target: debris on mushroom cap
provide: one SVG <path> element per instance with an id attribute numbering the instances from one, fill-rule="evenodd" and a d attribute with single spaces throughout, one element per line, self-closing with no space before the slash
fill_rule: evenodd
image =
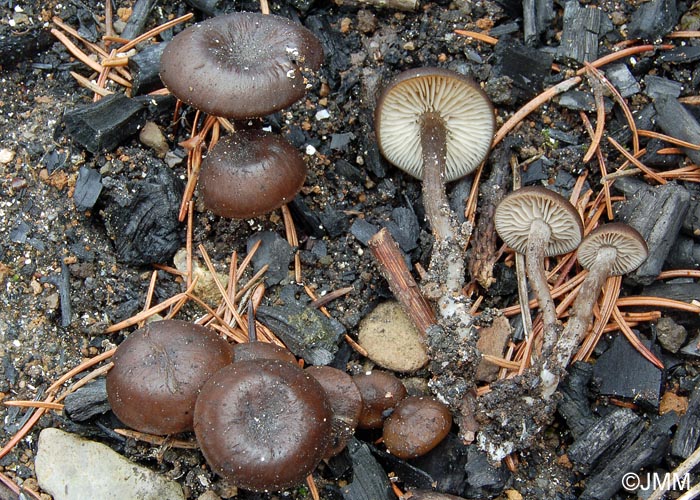
<path id="1" fill-rule="evenodd" d="M 307 167 L 299 152 L 283 138 L 274 134 L 258 130 L 243 130 L 222 138 L 209 152 L 202 162 L 202 166 L 199 182 L 205 206 L 214 213 L 223 217 L 240 218 L 256 217 L 275 209 L 291 201 L 301 188 L 306 178 Z"/>
<path id="2" fill-rule="evenodd" d="M 453 181 L 470 173 L 482 162 L 489 150 L 495 126 L 493 107 L 488 98 L 478 85 L 466 76 L 442 68 L 418 68 L 401 73 L 388 85 L 378 100 L 375 115 L 375 125 L 378 143 L 383 155 L 393 164 L 417 178 L 423 178 L 422 150 L 420 141 L 422 116 L 426 113 L 437 113 L 444 121 L 447 131 L 446 169 L 444 175 L 445 182 Z"/>
<path id="3" fill-rule="evenodd" d="M 525 254 L 532 221 L 538 219 L 544 221 L 550 226 L 551 234 L 545 254 L 549 256 L 561 255 L 575 250 L 580 243 L 583 235 L 583 224 L 580 216 L 573 205 L 565 198 L 552 190 L 539 186 L 523 187 L 509 194 L 501 201 L 496 209 L 494 219 L 496 230 L 505 243 L 519 253 Z"/>
<path id="4" fill-rule="evenodd" d="M 312 32 L 284 17 L 247 12 L 238 12 L 209 19 L 185 29 L 170 41 L 162 55 L 160 74 L 165 86 L 180 100 L 212 115 L 236 119 L 264 116 L 290 105 L 305 95 L 306 83 L 303 72 L 318 70 L 324 57 L 321 44 Z"/>
<path id="5" fill-rule="evenodd" d="M 607 247 L 615 249 L 616 255 L 611 271 L 611 275 L 623 275 L 631 272 L 638 268 L 646 259 L 648 255 L 648 250 L 646 242 L 639 232 L 629 225 L 622 223 L 610 223 L 597 227 L 582 240 L 577 252 L 577 259 L 585 269 L 590 269 L 596 261 L 596 257 L 600 248 Z"/>

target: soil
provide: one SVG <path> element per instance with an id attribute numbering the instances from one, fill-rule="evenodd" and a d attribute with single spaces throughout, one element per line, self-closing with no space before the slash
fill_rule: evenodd
<path id="1" fill-rule="evenodd" d="M 107 334 L 104 329 L 142 310 L 154 267 L 121 262 L 104 220 L 113 191 L 149 176 L 164 163 L 153 150 L 140 143 L 137 136 L 126 139 L 114 150 L 93 155 L 71 140 L 62 120 L 63 112 L 91 102 L 93 93 L 79 86 L 70 71 L 91 77 L 89 70 L 69 54 L 62 43 L 55 41 L 2 67 L 0 163 L 0 281 L 4 290 L 0 295 L 0 397 L 4 400 L 41 400 L 48 387 L 71 368 L 119 344 L 125 333 Z M 305 154 L 310 173 L 299 197 L 324 228 L 301 225 L 316 219 L 297 216 L 304 282 L 319 295 L 349 286 L 353 291 L 327 305 L 330 314 L 355 338 L 359 321 L 378 303 L 391 295 L 366 246 L 349 233 L 351 225 L 360 218 L 381 228 L 399 206 L 414 210 L 420 223 L 417 245 L 408 254 L 413 265 L 428 267 L 433 236 L 423 219 L 419 182 L 381 160 L 371 131 L 375 94 L 390 77 L 405 69 L 436 64 L 465 73 L 482 83 L 496 104 L 498 127 L 525 102 L 512 94 L 507 81 L 493 77 L 494 47 L 453 33 L 455 29 L 481 31 L 516 20 L 495 1 L 425 3 L 415 12 L 337 6 L 327 0 L 292 4 L 272 0 L 271 12 L 299 19 L 325 36 L 326 64 L 304 100 L 262 121 L 287 137 Z M 131 459 L 179 481 L 192 499 L 210 489 L 226 499 L 234 492 L 205 466 L 203 458 L 197 450 L 161 449 L 138 441 L 117 439 L 110 431 L 117 423 L 108 415 L 88 424 L 77 424 L 59 413 L 49 412 L 0 462 L 0 471 L 29 489 L 37 489 L 32 466 L 38 432 L 42 427 L 57 426 L 107 443 Z M 571 470 L 561 458 L 571 437 L 558 421 L 538 438 L 535 446 L 521 453 L 520 463 L 508 487 L 528 498 L 570 498 L 579 490 L 571 484 Z M 577 175 L 588 167 L 580 166 L 581 150 L 564 147 L 546 133 L 551 127 L 588 138 L 577 113 L 549 104 L 532 113 L 516 132 L 518 161 L 524 162 L 544 153 L 552 160 L 547 173 L 552 183 L 561 172 Z M 226 274 L 233 250 L 245 255 L 249 238 L 259 231 L 285 232 L 279 212 L 251 220 L 226 220 L 209 213 L 198 202 L 194 218 L 193 246 L 203 245 L 219 270 Z M 95 1 L 0 4 L 1 24 L 9 33 L 50 29 L 52 15 L 99 37 L 103 33 L 104 5 Z M 500 261 L 496 275 L 498 283 L 488 290 L 478 289 L 483 298 L 480 309 L 488 312 L 517 303 L 513 275 Z M 101 172 L 104 191 L 91 210 L 77 210 L 73 197 L 80 169 L 86 167 Z M 172 122 L 172 106 L 150 116 L 165 134 L 171 151 L 183 158 L 182 142 L 195 115 L 188 109 L 176 127 Z M 614 36 L 600 42 L 603 53 L 624 37 L 624 26 L 635 9 L 634 3 L 603 2 L 598 6 L 615 21 Z M 2 406 L 0 442 L 7 443 L 28 417 L 24 409 Z M 147 29 L 194 9 L 181 0 L 160 3 L 148 18 Z M 159 270 L 152 303 L 160 302 L 183 290 L 182 278 Z M 321 469 L 317 476 L 323 498 L 339 498 L 338 481 Z M 556 16 L 541 43 L 555 47 L 562 28 L 561 8 L 556 6 Z M 304 289 L 288 280 L 284 287 L 271 286 L 266 299 L 273 303 L 281 288 L 303 299 Z M 131 1 L 117 0 L 114 20 L 127 19 Z M 366 361 L 344 347 L 351 368 L 358 371 L 367 366 Z M 203 311 L 189 303 L 178 317 L 190 319 L 200 316 Z M 183 185 L 187 174 L 184 160 L 170 166 Z M 70 318 L 59 285 L 69 283 Z M 235 10 L 259 10 L 257 3 L 236 2 Z M 666 69 L 650 56 L 648 68 L 662 75 Z M 290 493 L 290 498 L 312 498 L 303 487 Z M 648 101 L 638 95 L 631 102 L 636 111 Z M 590 168 L 590 185 L 595 185 L 600 173 Z M 330 146 L 333 139 L 349 141 L 337 150 Z M 464 193 L 465 181 L 451 188 Z M 239 498 L 261 498 L 241 492 Z M 689 360 L 685 371 L 695 373 Z"/>

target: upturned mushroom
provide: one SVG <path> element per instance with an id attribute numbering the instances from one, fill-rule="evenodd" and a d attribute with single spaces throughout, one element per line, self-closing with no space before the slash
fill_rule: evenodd
<path id="1" fill-rule="evenodd" d="M 209 152 L 202 162 L 202 167 L 199 182 L 205 206 L 217 215 L 233 218 L 246 218 L 255 217 L 273 210 L 291 201 L 301 188 L 306 178 L 307 168 L 303 159 L 297 150 L 283 138 L 274 134 L 258 130 L 243 130 L 222 138 Z"/>
<path id="2" fill-rule="evenodd" d="M 608 223 L 595 229 L 582 240 L 577 252 L 577 258 L 582 267 L 588 270 L 588 274 L 582 283 L 572 307 L 572 313 L 554 350 L 555 363 L 561 370 L 565 369 L 576 347 L 584 337 L 593 317 L 593 309 L 605 281 L 611 276 L 619 276 L 635 271 L 648 257 L 648 249 L 644 238 L 631 226 L 621 223 Z M 549 386 L 546 394 L 552 394 L 559 380 L 555 379 Z"/>
<path id="3" fill-rule="evenodd" d="M 544 257 L 568 253 L 576 249 L 581 241 L 583 234 L 583 226 L 581 218 L 573 205 L 565 198 L 555 192 L 540 186 L 520 188 L 506 196 L 496 208 L 494 220 L 497 233 L 506 244 L 517 252 L 525 255 L 526 263 L 526 272 L 542 313 L 544 328 L 542 355 L 546 360 L 551 354 L 559 333 L 559 323 L 557 318 L 555 305 L 548 284 L 544 266 Z"/>
<path id="4" fill-rule="evenodd" d="M 249 12 L 238 12 L 209 19 L 185 29 L 169 42 L 161 58 L 160 76 L 167 88 L 180 100 L 214 116 L 236 119 L 243 119 L 264 116 L 290 105 L 304 96 L 307 84 L 304 73 L 318 70 L 324 57 L 320 41 L 308 29 L 283 17 Z"/>
<path id="5" fill-rule="evenodd" d="M 484 159 L 489 151 L 494 129 L 494 114 L 492 104 L 479 86 L 466 76 L 446 69 L 428 67 L 409 70 L 398 75 L 384 90 L 377 102 L 375 113 L 375 127 L 379 148 L 388 161 L 413 176 L 423 181 L 422 192 L 426 215 L 436 240 L 436 247 L 449 245 L 440 259 L 445 267 L 444 292 L 455 295 L 460 293 L 464 280 L 463 254 L 465 239 L 449 207 L 444 184 L 458 179 L 472 172 Z"/>

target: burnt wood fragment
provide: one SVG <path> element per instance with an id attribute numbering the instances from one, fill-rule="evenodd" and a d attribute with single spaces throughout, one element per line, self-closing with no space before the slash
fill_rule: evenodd
<path id="1" fill-rule="evenodd" d="M 597 421 L 591 410 L 590 406 L 588 386 L 592 376 L 593 365 L 583 362 L 576 362 L 568 369 L 568 374 L 560 385 L 558 391 L 561 396 L 557 409 L 558 413 L 564 417 L 571 432 L 575 438 L 579 438 L 591 426 Z"/>
<path id="2" fill-rule="evenodd" d="M 121 37 L 130 40 L 142 34 L 150 13 L 156 4 L 158 0 L 136 0 L 133 5 L 131 14 L 121 34 Z"/>
<path id="3" fill-rule="evenodd" d="M 102 178 L 99 171 L 83 166 L 79 170 L 78 178 L 77 178 L 73 195 L 73 200 L 77 210 L 81 211 L 88 210 L 93 208 L 102 190 Z"/>
<path id="4" fill-rule="evenodd" d="M 626 201 L 615 204 L 615 208 L 620 220 L 632 226 L 640 233 L 647 243 L 649 250 L 648 258 L 637 270 L 627 276 L 628 281 L 637 284 L 648 284 L 654 281 L 663 268 L 664 263 L 680 231 L 682 222 L 689 208 L 690 195 L 688 191 L 682 186 L 673 182 L 653 187 L 638 179 L 626 178 L 620 178 L 615 181 L 614 187 L 622 191 L 626 197 Z"/>
<path id="5" fill-rule="evenodd" d="M 541 36 L 549 26 L 554 17 L 553 0 L 523 0 L 522 4 L 523 8 L 523 28 L 525 45 L 534 46 L 538 44 Z"/>
<path id="6" fill-rule="evenodd" d="M 372 455 L 367 445 L 352 437 L 347 446 L 353 469 L 352 478 L 348 485 L 342 488 L 341 492 L 344 500 L 394 500 L 396 499 L 386 474 Z"/>
<path id="7" fill-rule="evenodd" d="M 605 70 L 605 74 L 606 76 L 619 92 L 622 97 L 629 97 L 639 92 L 641 87 L 625 63 L 618 63 L 609 65 Z"/>
<path id="8" fill-rule="evenodd" d="M 247 245 L 247 252 L 249 253 L 254 245 L 259 241 L 262 243 L 254 255 L 252 261 L 255 273 L 259 271 L 265 266 L 268 266 L 264 276 L 265 283 L 269 286 L 280 284 L 284 279 L 288 278 L 290 272 L 289 267 L 294 257 L 294 251 L 286 239 L 282 238 L 277 232 L 267 231 L 255 232 L 248 240 Z"/>
<path id="9" fill-rule="evenodd" d="M 700 194 L 693 192 L 690 201 L 690 207 L 687 216 L 684 218 L 682 226 L 682 231 L 689 236 L 700 237 Z"/>
<path id="10" fill-rule="evenodd" d="M 97 415 L 103 414 L 110 410 L 110 406 L 107 399 L 106 382 L 106 378 L 100 378 L 67 395 L 64 402 L 65 404 L 64 410 L 66 414 L 72 421 L 83 422 Z"/>
<path id="11" fill-rule="evenodd" d="M 641 4 L 633 11 L 628 28 L 628 37 L 632 39 L 636 38 L 655 41 L 670 32 L 678 22 L 679 16 L 675 0 L 651 0 L 651 1 Z"/>
<path id="12" fill-rule="evenodd" d="M 529 100 L 541 92 L 544 88 L 544 80 L 551 72 L 553 57 L 549 54 L 543 51 L 526 46 L 513 39 L 507 37 L 497 43 L 495 49 L 496 62 L 493 67 L 494 76 L 505 76 L 510 78 L 516 94 L 516 98 Z"/>
<path id="13" fill-rule="evenodd" d="M 647 296 L 660 297 L 685 302 L 690 302 L 696 300 L 700 297 L 700 283 L 697 283 L 691 279 L 678 279 L 665 282 L 657 282 L 644 288 L 642 293 Z"/>
<path id="14" fill-rule="evenodd" d="M 700 244 L 697 244 L 693 238 L 682 235 L 680 235 L 672 247 L 663 266 L 668 269 L 696 269 L 700 268 Z"/>
<path id="15" fill-rule="evenodd" d="M 598 58 L 598 41 L 601 29 L 602 10 L 595 7 L 581 7 L 577 0 L 568 0 L 565 5 L 563 20 L 563 31 L 560 45 L 557 52 L 558 58 L 569 59 L 582 63 L 592 61 Z"/>
<path id="16" fill-rule="evenodd" d="M 671 50 L 660 53 L 658 58 L 660 62 L 666 62 L 674 64 L 683 64 L 692 63 L 700 60 L 700 46 L 680 46 L 682 47 L 677 47 Z"/>
<path id="17" fill-rule="evenodd" d="M 700 144 L 700 124 L 696 119 L 677 99 L 665 96 L 660 96 L 653 102 L 657 113 L 657 123 L 664 133 L 671 136 L 688 142 L 694 144 Z M 691 160 L 696 164 L 700 164 L 700 151 L 685 148 L 684 151 Z"/>
<path id="18" fill-rule="evenodd" d="M 469 498 L 491 498 L 501 494 L 510 480 L 511 475 L 507 468 L 503 465 L 494 466 L 488 459 L 486 453 L 479 450 L 475 445 L 469 446 L 467 463 L 465 467 L 465 471 L 467 476 L 467 485 L 461 496 Z"/>
<path id="19" fill-rule="evenodd" d="M 438 446 L 422 457 L 411 460 L 411 464 L 424 471 L 434 480 L 436 489 L 449 494 L 460 495 L 466 487 L 467 483 L 465 472 L 465 467 L 468 461 L 469 447 L 463 444 L 456 434 L 450 433 Z"/>
<path id="20" fill-rule="evenodd" d="M 653 99 L 656 99 L 663 96 L 675 98 L 679 96 L 683 89 L 683 85 L 680 83 L 670 79 L 648 74 L 644 79 L 645 87 L 644 94 Z"/>
<path id="21" fill-rule="evenodd" d="M 159 74 L 160 66 L 160 57 L 168 43 L 160 43 L 149 45 L 142 49 L 133 56 L 129 58 L 129 67 L 132 77 L 132 95 L 146 94 L 163 87 Z"/>
<path id="22" fill-rule="evenodd" d="M 4 69 L 8 69 L 8 66 L 24 60 L 30 59 L 34 55 L 49 48 L 53 44 L 55 40 L 48 30 L 42 27 L 34 25 L 26 29 L 16 30 L 3 23 L 0 27 L 0 64 Z"/>
<path id="23" fill-rule="evenodd" d="M 690 456 L 696 449 L 700 440 L 700 383 L 697 383 L 691 394 L 686 412 L 680 419 L 674 437 L 671 449 L 672 454 L 684 459 Z"/>
<path id="24" fill-rule="evenodd" d="M 94 154 L 103 151 L 109 151 L 115 148 L 125 140 L 137 133 L 146 121 L 146 108 L 143 103 L 129 98 L 122 94 L 112 94 L 95 102 L 66 111 L 63 118 L 67 131 L 71 138 L 90 152 Z"/>

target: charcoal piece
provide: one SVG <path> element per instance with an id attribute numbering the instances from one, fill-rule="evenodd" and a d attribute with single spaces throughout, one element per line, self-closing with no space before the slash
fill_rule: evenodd
<path id="1" fill-rule="evenodd" d="M 28 236 L 30 231 L 30 227 L 25 221 L 20 221 L 10 232 L 9 236 L 11 241 L 14 243 L 23 244 L 27 242 Z"/>
<path id="2" fill-rule="evenodd" d="M 74 190 L 73 199 L 76 209 L 80 211 L 89 210 L 93 208 L 103 188 L 101 174 L 96 170 L 81 166 Z"/>
<path id="3" fill-rule="evenodd" d="M 664 269 L 700 269 L 700 244 L 697 244 L 694 239 L 683 235 L 680 235 L 670 250 L 664 264 Z"/>
<path id="4" fill-rule="evenodd" d="M 682 231 L 689 236 L 700 237 L 700 197 L 697 193 L 693 193 L 691 197 L 689 210 L 687 216 L 684 218 L 682 226 Z"/>
<path id="5" fill-rule="evenodd" d="M 448 202 L 452 211 L 460 224 L 466 221 L 465 211 L 467 202 L 471 193 L 473 176 L 466 176 L 454 183 L 450 188 L 448 195 Z M 420 210 L 417 215 L 421 218 L 425 214 Z M 414 207 L 418 211 L 418 207 Z"/>
<path id="6" fill-rule="evenodd" d="M 319 213 L 319 217 L 324 229 L 331 238 L 336 238 L 346 233 L 349 227 L 349 220 L 348 215 L 341 211 L 328 206 L 323 211 Z"/>
<path id="7" fill-rule="evenodd" d="M 121 34 L 121 37 L 130 40 L 138 36 L 143 33 L 145 25 L 148 20 L 149 14 L 157 2 L 157 0 L 136 0 L 133 5 L 131 14 Z"/>
<path id="8" fill-rule="evenodd" d="M 368 446 L 352 437 L 347 446 L 349 454 L 353 467 L 352 480 L 341 490 L 344 500 L 394 500 L 396 499 L 386 474 L 370 451 Z"/>
<path id="9" fill-rule="evenodd" d="M 450 433 L 438 446 L 425 455 L 412 460 L 411 464 L 424 471 L 434 480 L 436 489 L 449 494 L 460 495 L 465 489 L 467 485 L 465 468 L 469 457 L 469 448 L 463 444 L 456 434 Z"/>
<path id="10" fill-rule="evenodd" d="M 504 465 L 496 466 L 492 465 L 489 461 L 486 454 L 478 449 L 475 445 L 469 446 L 467 463 L 465 467 L 467 485 L 462 495 L 469 498 L 488 498 L 499 495 L 505 488 L 510 478 L 511 474 Z"/>
<path id="11" fill-rule="evenodd" d="M 335 164 L 335 168 L 336 172 L 345 178 L 349 181 L 359 185 L 364 182 L 365 178 L 364 172 L 346 160 L 340 158 Z"/>
<path id="12" fill-rule="evenodd" d="M 700 335 L 690 341 L 681 349 L 681 353 L 686 356 L 688 356 L 696 358 L 700 358 Z"/>
<path id="13" fill-rule="evenodd" d="M 600 463 L 608 463 L 600 459 L 606 455 L 610 456 L 609 451 L 614 450 L 613 455 L 620 451 L 624 443 L 631 444 L 643 430 L 644 422 L 635 412 L 626 408 L 618 408 L 600 419 L 586 430 L 586 432 L 579 436 L 569 448 L 567 454 L 578 471 L 587 474 Z"/>
<path id="14" fill-rule="evenodd" d="M 640 233 L 647 243 L 649 250 L 648 259 L 636 270 L 627 276 L 628 280 L 635 284 L 648 284 L 654 281 L 662 269 L 670 250 L 679 234 L 683 219 L 689 208 L 690 193 L 681 185 L 674 183 L 668 183 L 664 185 L 650 186 L 641 180 L 629 178 L 620 178 L 615 181 L 614 187 L 623 191 L 626 197 L 626 201 L 615 204 L 615 209 L 620 221 L 628 224 L 635 228 Z"/>
<path id="15" fill-rule="evenodd" d="M 418 246 L 418 239 L 420 232 L 420 226 L 415 213 L 411 209 L 404 207 L 397 207 L 392 211 L 391 220 L 386 222 L 385 226 L 404 252 L 409 252 Z"/>
<path id="16" fill-rule="evenodd" d="M 623 144 L 628 143 L 632 137 L 627 121 L 622 112 L 619 112 L 610 124 L 611 135 L 618 143 Z M 654 126 L 654 120 L 656 116 L 656 111 L 653 104 L 649 104 L 640 111 L 633 113 L 634 118 L 637 129 L 652 129 Z M 615 108 L 616 112 L 619 108 Z"/>
<path id="17" fill-rule="evenodd" d="M 120 93 L 114 93 L 95 102 L 66 111 L 62 117 L 67 131 L 71 138 L 90 152 L 94 154 L 99 152 L 112 150 L 128 138 L 136 134 L 145 123 L 146 119 L 146 108 L 141 102 L 131 99 Z"/>
<path id="18" fill-rule="evenodd" d="M 371 451 L 384 470 L 391 471 L 410 489 L 430 489 L 435 485 L 435 481 L 430 474 L 418 467 L 393 455 L 382 449 L 376 447 L 372 445 L 368 445 Z"/>
<path id="19" fill-rule="evenodd" d="M 370 239 L 375 234 L 380 230 L 376 226 L 368 222 L 364 219 L 358 218 L 353 223 L 350 228 L 350 233 L 364 245 L 367 246 Z"/>
<path id="20" fill-rule="evenodd" d="M 592 93 L 578 90 L 570 90 L 563 93 L 558 97 L 557 101 L 559 105 L 575 111 L 594 111 L 596 107 L 595 100 Z"/>
<path id="21" fill-rule="evenodd" d="M 493 70 L 495 76 L 506 76 L 511 79 L 513 87 L 515 88 L 518 99 L 530 99 L 541 92 L 544 88 L 544 78 L 551 73 L 551 66 L 554 58 L 545 52 L 526 46 L 513 39 L 507 38 L 497 43 L 495 49 L 496 60 Z"/>
<path id="22" fill-rule="evenodd" d="M 347 151 L 348 147 L 352 140 L 354 140 L 355 136 L 351 131 L 346 133 L 342 133 L 332 134 L 331 137 L 330 147 L 332 150 Z"/>
<path id="23" fill-rule="evenodd" d="M 598 358 L 593 370 L 593 376 L 598 386 L 600 394 L 604 395 L 629 399 L 642 406 L 651 409 L 657 409 L 659 405 L 663 372 L 643 357 L 630 343 L 624 336 L 620 334 L 614 338 L 611 347 Z M 653 352 L 659 350 L 651 347 L 650 341 L 640 340 L 643 344 Z M 655 352 L 658 358 L 660 353 Z"/>
<path id="24" fill-rule="evenodd" d="M 325 316 L 317 309 L 305 306 L 299 303 L 290 301 L 283 305 L 275 306 L 260 306 L 257 310 L 257 318 L 275 333 L 296 356 L 301 357 L 308 363 L 314 365 L 326 365 L 332 362 L 340 340 L 345 332 L 344 327 L 336 320 Z"/>
<path id="25" fill-rule="evenodd" d="M 660 149 L 668 147 L 668 143 L 659 139 L 650 139 L 646 146 L 646 152 L 641 160 L 646 166 L 653 167 L 661 167 L 665 169 L 675 168 L 683 161 L 684 155 L 678 154 L 659 154 L 658 152 Z"/>
<path id="26" fill-rule="evenodd" d="M 700 60 L 700 46 L 680 46 L 668 51 L 664 51 L 659 54 L 658 60 L 661 62 L 676 64 L 687 64 L 696 62 Z"/>
<path id="27" fill-rule="evenodd" d="M 661 96 L 654 101 L 654 106 L 657 113 L 657 123 L 664 133 L 671 136 L 693 144 L 700 144 L 700 124 L 694 116 L 677 100 L 671 97 Z M 684 151 L 691 160 L 696 164 L 700 164 L 700 151 L 684 148 Z"/>
<path id="28" fill-rule="evenodd" d="M 115 245 L 118 261 L 137 266 L 168 262 L 184 242 L 184 229 L 178 220 L 178 216 L 183 187 L 181 182 L 169 168 L 158 166 L 148 170 L 146 177 L 140 180 L 128 182 L 126 186 L 108 191 L 108 200 L 103 211 L 106 230 Z"/>
<path id="29" fill-rule="evenodd" d="M 501 24 L 494 27 L 489 30 L 489 35 L 499 39 L 505 36 L 516 32 L 520 30 L 519 22 L 515 21 Z"/>
<path id="30" fill-rule="evenodd" d="M 232 12 L 235 8 L 234 2 L 230 2 L 226 0 L 186 0 L 186 3 L 193 7 L 195 9 L 206 14 L 206 15 L 210 17 L 227 13 Z"/>
<path id="31" fill-rule="evenodd" d="M 596 7 L 582 7 L 577 0 L 570 0 L 565 3 L 563 22 L 563 31 L 560 45 L 557 51 L 558 58 L 569 59 L 582 63 L 592 61 L 598 58 L 598 40 L 601 30 L 602 10 Z"/>
<path id="32" fill-rule="evenodd" d="M 294 251 L 287 241 L 278 234 L 270 231 L 256 232 L 247 242 L 247 251 L 250 252 L 254 244 L 261 240 L 261 244 L 254 256 L 252 260 L 255 272 L 259 271 L 266 264 L 268 268 L 265 274 L 265 283 L 268 285 L 277 285 L 289 276 L 289 268 L 294 256 Z"/>
<path id="33" fill-rule="evenodd" d="M 132 76 L 132 95 L 139 95 L 148 93 L 164 87 L 159 75 L 160 67 L 160 58 L 167 44 L 163 42 L 149 45 L 137 52 L 134 56 L 130 57 L 128 65 Z"/>
<path id="34" fill-rule="evenodd" d="M 632 14 L 628 27 L 628 37 L 631 39 L 637 38 L 646 40 L 655 41 L 659 39 L 671 31 L 678 22 L 679 16 L 675 0 L 652 0 L 638 6 Z"/>
<path id="35" fill-rule="evenodd" d="M 558 413 L 563 416 L 572 434 L 575 438 L 579 438 L 589 427 L 595 423 L 595 417 L 590 409 L 589 392 L 588 386 L 592 376 L 593 365 L 583 362 L 575 362 L 569 369 L 569 373 L 558 388 L 561 398 L 557 408 Z"/>
<path id="36" fill-rule="evenodd" d="M 55 41 L 49 30 L 43 27 L 43 23 L 38 23 L 20 31 L 4 23 L 0 27 L 0 64 L 5 70 L 9 70 L 12 64 L 30 59 L 35 55 L 49 48 Z"/>
<path id="37" fill-rule="evenodd" d="M 70 281 L 70 271 L 68 266 L 65 262 L 61 262 L 61 272 L 59 276 L 54 275 L 44 276 L 39 280 L 43 283 L 50 283 L 58 289 L 61 313 L 61 326 L 66 327 L 70 325 L 72 320 L 71 292 Z"/>
<path id="38" fill-rule="evenodd" d="M 316 212 L 310 209 L 298 194 L 288 205 L 289 208 L 296 226 L 300 231 L 301 233 L 318 238 L 322 238 L 325 234 L 322 223 Z"/>
<path id="39" fill-rule="evenodd" d="M 110 406 L 107 399 L 106 384 L 106 378 L 101 378 L 90 383 L 67 395 L 64 401 L 65 405 L 64 410 L 67 416 L 73 421 L 82 422 L 86 421 L 97 415 L 103 414 L 110 410 Z"/>
<path id="40" fill-rule="evenodd" d="M 621 95 L 623 97 L 629 97 L 637 93 L 642 89 L 625 63 L 618 63 L 616 64 L 612 64 L 606 67 L 605 74 L 609 81 L 614 85 Z"/>
<path id="41" fill-rule="evenodd" d="M 674 280 L 667 282 L 657 282 L 645 287 L 642 292 L 645 296 L 660 297 L 685 302 L 690 302 L 700 297 L 700 283 L 697 283 L 692 280 Z"/>
<path id="42" fill-rule="evenodd" d="M 644 79 L 645 87 L 644 94 L 653 99 L 654 99 L 664 96 L 669 96 L 675 98 L 679 96 L 683 90 L 683 86 L 681 83 L 665 78 L 653 75 L 647 75 Z"/>
<path id="43" fill-rule="evenodd" d="M 569 144 L 574 145 L 580 145 L 580 137 L 577 135 L 566 133 L 557 129 L 548 129 L 548 134 L 552 139 Z"/>
<path id="44" fill-rule="evenodd" d="M 554 13 L 553 0 L 523 0 L 522 4 L 523 14 L 523 31 L 525 44 L 529 46 L 534 46 L 538 44 L 542 34 L 546 31 L 554 17 Z"/>
<path id="45" fill-rule="evenodd" d="M 637 472 L 644 467 L 656 465 L 665 455 L 671 440 L 672 427 L 676 425 L 678 418 L 675 412 L 669 412 L 655 419 L 633 444 L 623 449 L 616 455 L 610 459 L 602 470 L 586 480 L 586 487 L 579 500 L 601 500 L 610 498 L 623 486 L 622 477 L 629 472 Z"/>
<path id="46" fill-rule="evenodd" d="M 536 160 L 526 167 L 527 168 L 521 172 L 521 182 L 523 186 L 528 186 L 537 185 L 549 179 L 549 169 L 553 163 L 547 157 L 543 157 L 537 160 Z"/>
<path id="47" fill-rule="evenodd" d="M 672 454 L 683 459 L 689 457 L 696 449 L 700 440 L 700 383 L 696 383 L 695 387 L 690 396 L 686 413 L 680 418 L 673 441 L 671 449 Z"/>

